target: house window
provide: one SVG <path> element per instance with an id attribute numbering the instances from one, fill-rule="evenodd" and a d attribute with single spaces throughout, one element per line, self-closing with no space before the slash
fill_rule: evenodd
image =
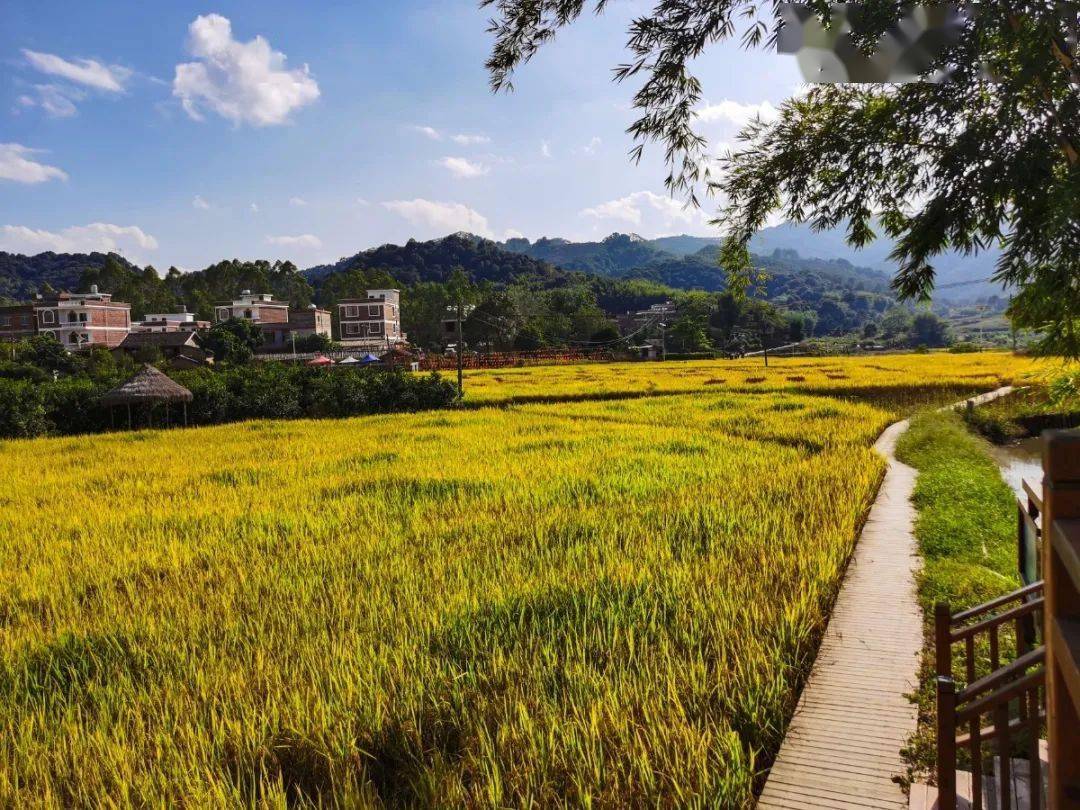
<path id="1" fill-rule="evenodd" d="M 7 327 L 11 325 L 11 320 L 9 316 L 0 316 L 0 326 Z"/>
<path id="2" fill-rule="evenodd" d="M 87 314 L 83 312 L 80 312 L 78 318 L 79 322 L 83 322 L 84 324 L 87 320 Z"/>
<path id="3" fill-rule="evenodd" d="M 79 344 L 79 334 L 72 332 L 69 336 L 69 342 L 73 344 Z"/>
<path id="4" fill-rule="evenodd" d="M 359 324 L 348 323 L 343 325 L 344 327 L 345 334 L 352 335 L 359 334 L 360 328 Z"/>
<path id="5" fill-rule="evenodd" d="M 224 308 L 217 309 L 217 318 L 220 320 L 227 320 L 229 317 L 229 310 Z"/>
<path id="6" fill-rule="evenodd" d="M 368 306 L 368 313 L 369 317 L 377 317 L 381 314 L 382 310 L 382 306 Z"/>
<path id="7" fill-rule="evenodd" d="M 374 323 L 369 325 L 369 335 L 378 335 L 382 334 L 382 323 Z"/>
<path id="8" fill-rule="evenodd" d="M 345 306 L 345 317 L 350 318 L 354 318 L 358 317 L 359 313 L 359 307 L 355 306 Z"/>
<path id="9" fill-rule="evenodd" d="M 73 323 L 77 321 L 77 317 L 75 312 L 69 312 L 68 315 L 68 321 Z"/>
<path id="10" fill-rule="evenodd" d="M 42 316 L 42 323 L 46 324 L 50 324 L 54 323 L 54 312 L 51 310 L 45 310 L 41 312 Z"/>
<path id="11" fill-rule="evenodd" d="M 253 313 L 251 309 L 246 309 L 244 315 L 245 319 L 249 319 L 250 321 L 253 317 Z"/>

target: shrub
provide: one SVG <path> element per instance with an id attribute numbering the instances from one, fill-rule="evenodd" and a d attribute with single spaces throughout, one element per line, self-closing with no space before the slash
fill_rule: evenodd
<path id="1" fill-rule="evenodd" d="M 0 378 L 0 436 L 16 438 L 31 437 L 45 433 L 49 427 L 42 398 L 42 387 L 26 380 L 17 380 L 6 378 Z"/>

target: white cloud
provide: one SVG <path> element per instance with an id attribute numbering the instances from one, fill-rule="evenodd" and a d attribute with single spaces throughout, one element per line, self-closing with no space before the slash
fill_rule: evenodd
<path id="1" fill-rule="evenodd" d="M 547 140 L 541 140 L 540 150 L 541 156 L 546 159 L 550 159 L 552 155 L 550 144 Z"/>
<path id="2" fill-rule="evenodd" d="M 33 155 L 41 152 L 16 143 L 0 143 L 0 180 L 7 180 L 27 184 L 37 184 L 54 179 L 67 180 L 68 176 L 64 171 L 57 167 L 42 163 L 34 159 Z"/>
<path id="3" fill-rule="evenodd" d="M 271 236 L 267 237 L 267 242 L 278 247 L 298 249 L 317 249 L 322 247 L 322 242 L 317 236 L 310 234 L 302 234 L 294 236 Z"/>
<path id="4" fill-rule="evenodd" d="M 766 122 L 777 120 L 778 110 L 770 101 L 763 101 L 758 104 L 744 104 L 726 99 L 715 104 L 706 104 L 695 111 L 696 117 L 701 121 L 707 123 L 724 123 L 735 129 L 740 130 L 757 117 Z"/>
<path id="5" fill-rule="evenodd" d="M 491 238 L 492 231 L 486 217 L 463 204 L 440 202 L 418 198 L 413 200 L 399 200 L 383 202 L 385 208 L 401 216 L 415 225 L 424 227 L 440 236 L 459 231 L 464 231 Z"/>
<path id="6" fill-rule="evenodd" d="M 511 239 L 524 238 L 524 234 L 517 229 L 509 228 L 504 231 L 503 237 L 503 241 Z"/>
<path id="7" fill-rule="evenodd" d="M 470 179 L 482 176 L 489 173 L 489 168 L 481 163 L 474 162 L 462 157 L 445 157 L 438 161 L 439 164 L 450 171 L 455 177 L 463 179 Z"/>
<path id="8" fill-rule="evenodd" d="M 451 140 L 460 145 L 474 145 L 487 144 L 491 143 L 491 138 L 485 135 L 479 134 L 456 134 L 449 137 Z"/>
<path id="9" fill-rule="evenodd" d="M 195 120 L 202 120 L 202 109 L 207 108 L 237 125 L 245 123 L 260 127 L 287 123 L 292 112 L 319 99 L 319 87 L 306 65 L 299 69 L 287 70 L 285 55 L 273 50 L 265 38 L 258 36 L 246 43 L 233 39 L 230 21 L 217 13 L 198 17 L 189 25 L 189 52 L 200 61 L 177 64 L 173 86 L 173 95 L 180 99 L 185 111 Z"/>
<path id="10" fill-rule="evenodd" d="M 411 129 L 424 135 L 432 140 L 442 140 L 442 134 L 436 129 L 430 126 L 418 125 L 413 125 Z"/>
<path id="11" fill-rule="evenodd" d="M 63 118 L 75 116 L 78 112 L 75 102 L 84 100 L 86 94 L 77 88 L 52 84 L 40 84 L 34 86 L 35 95 L 24 95 L 19 97 L 18 101 L 21 106 L 28 107 L 39 107 L 48 115 L 55 118 Z"/>
<path id="12" fill-rule="evenodd" d="M 196 195 L 192 201 L 192 205 L 195 209 L 202 210 L 209 210 L 211 206 L 201 195 Z"/>
<path id="13" fill-rule="evenodd" d="M 621 198 L 609 201 L 580 211 L 582 216 L 600 221 L 614 221 L 627 223 L 637 228 L 648 226 L 649 232 L 666 231 L 672 228 L 685 228 L 689 226 L 705 226 L 707 218 L 701 210 L 685 206 L 677 200 L 648 191 L 638 191 Z"/>
<path id="14" fill-rule="evenodd" d="M 157 250 L 158 244 L 156 239 L 135 226 L 121 226 L 100 222 L 87 225 L 70 227 L 58 232 L 31 229 L 25 226 L 7 225 L 0 227 L 0 250 L 31 255 L 47 251 L 63 253 L 115 252 L 122 254 L 139 263 L 144 252 Z"/>
<path id="15" fill-rule="evenodd" d="M 304 207 L 308 205 L 307 201 L 305 199 L 298 197 L 291 197 L 288 204 L 292 207 Z"/>
<path id="16" fill-rule="evenodd" d="M 257 214 L 259 213 L 260 209 L 257 203 L 253 202 L 250 205 L 250 209 L 252 213 Z"/>
<path id="17" fill-rule="evenodd" d="M 408 128 L 423 135 L 431 140 L 440 141 L 446 138 L 462 146 L 487 144 L 491 143 L 491 138 L 482 134 L 473 134 L 463 133 L 453 134 L 445 133 L 433 127 L 425 125 L 413 125 Z"/>
<path id="18" fill-rule="evenodd" d="M 356 200 L 356 204 L 360 206 L 365 207 L 370 206 L 371 203 L 366 199 L 362 197 L 358 197 Z"/>
<path id="19" fill-rule="evenodd" d="M 123 93 L 125 83 L 132 74 L 131 70 L 116 65 L 107 66 L 97 61 L 88 59 L 66 60 L 56 55 L 23 49 L 22 53 L 32 66 L 43 73 L 65 79 L 69 81 L 99 90 L 115 93 Z"/>
<path id="20" fill-rule="evenodd" d="M 583 153 L 589 155 L 594 155 L 602 144 L 602 139 L 598 136 L 594 136 L 586 146 L 582 148 Z"/>

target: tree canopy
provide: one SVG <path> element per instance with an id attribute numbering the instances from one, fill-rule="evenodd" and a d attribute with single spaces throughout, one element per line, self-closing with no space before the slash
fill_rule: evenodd
<path id="1" fill-rule="evenodd" d="M 707 142 L 694 130 L 695 110 L 703 95 L 700 81 L 689 71 L 692 60 L 717 41 L 739 37 L 749 47 L 772 43 L 778 30 L 777 4 L 748 0 L 658 0 L 652 13 L 635 19 L 629 32 L 630 61 L 616 69 L 617 80 L 644 77 L 633 103 L 641 115 L 628 129 L 635 139 L 635 158 L 649 141 L 663 144 L 669 168 L 667 186 L 696 205 L 700 188 L 721 193 L 727 202 L 719 218 L 729 236 L 721 258 L 729 272 L 750 269 L 749 238 L 775 213 L 825 229 L 846 223 L 849 242 L 865 245 L 879 228 L 895 241 L 896 289 L 906 297 L 926 297 L 934 286 L 934 258 L 946 251 L 975 252 L 997 242 L 1004 248 L 994 278 L 1019 288 L 1010 311 L 1015 325 L 1044 330 L 1044 350 L 1080 356 L 1080 70 L 1076 50 L 1080 5 L 1052 0 L 1000 3 L 960 2 L 968 17 L 959 39 L 943 51 L 927 71 L 947 71 L 951 80 L 897 85 L 822 85 L 782 105 L 776 120 L 751 122 L 734 151 L 722 157 L 719 174 L 710 174 Z M 480 0 L 496 11 L 489 27 L 496 40 L 487 64 L 494 89 L 510 88 L 514 71 L 589 7 L 602 12 L 611 0 Z M 867 0 L 855 44 L 869 51 L 907 5 L 889 0 Z M 827 24 L 830 4 L 815 0 L 809 4 Z"/>

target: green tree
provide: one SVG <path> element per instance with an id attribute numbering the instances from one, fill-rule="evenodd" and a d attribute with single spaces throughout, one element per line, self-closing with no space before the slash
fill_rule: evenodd
<path id="1" fill-rule="evenodd" d="M 201 347 L 214 355 L 216 362 L 237 365 L 241 365 L 250 361 L 255 351 L 263 345 L 262 333 L 257 325 L 245 319 L 232 318 L 216 324 L 198 338 Z"/>
<path id="2" fill-rule="evenodd" d="M 934 348 L 946 347 L 952 340 L 948 323 L 932 312 L 922 310 L 913 317 L 910 333 L 910 340 L 913 345 Z"/>
<path id="3" fill-rule="evenodd" d="M 1016 325 L 1044 330 L 1043 350 L 1080 356 L 1080 114 L 1080 61 L 1077 57 L 1078 12 L 1073 2 L 961 3 L 971 14 L 955 44 L 946 47 L 930 68 L 951 70 L 949 83 L 823 86 L 783 104 L 775 121 L 753 121 L 742 133 L 740 146 L 725 157 L 719 177 L 709 174 L 708 143 L 694 128 L 695 110 L 702 98 L 701 83 L 690 72 L 690 63 L 715 41 L 740 36 L 749 47 L 770 43 L 777 30 L 776 4 L 744 0 L 658 0 L 652 12 L 635 18 L 629 33 L 630 60 L 615 71 L 618 80 L 645 77 L 633 101 L 641 116 L 629 128 L 637 143 L 631 154 L 639 159 L 647 141 L 661 141 L 669 164 L 668 187 L 697 204 L 700 186 L 723 192 L 729 202 L 722 218 L 729 234 L 720 259 L 731 277 L 744 279 L 753 267 L 746 245 L 775 212 L 825 228 L 846 225 L 849 242 L 864 246 L 881 231 L 895 241 L 896 289 L 907 298 L 925 297 L 933 287 L 935 258 L 947 250 L 976 251 L 998 242 L 1004 249 L 995 278 L 1020 287 L 1008 311 Z M 514 70 L 590 6 L 603 11 L 609 0 L 480 0 L 497 11 L 490 27 L 496 42 L 487 64 L 494 89 L 511 88 Z M 909 5 L 888 0 L 866 0 L 853 44 L 868 52 Z M 817 0 L 809 5 L 827 23 L 829 3 Z"/>
<path id="4" fill-rule="evenodd" d="M 51 332 L 33 336 L 17 344 L 15 351 L 15 360 L 20 363 L 29 364 L 48 371 L 55 371 L 69 373 L 74 370 L 74 359 Z"/>

